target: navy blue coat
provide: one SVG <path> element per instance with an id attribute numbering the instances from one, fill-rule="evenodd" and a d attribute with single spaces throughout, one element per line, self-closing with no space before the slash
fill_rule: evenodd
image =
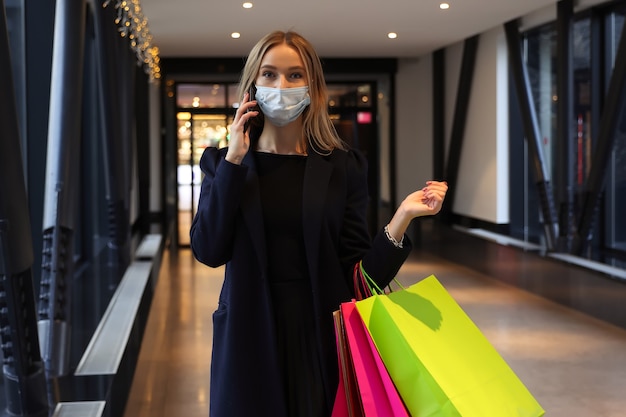
<path id="1" fill-rule="evenodd" d="M 224 281 L 217 308 L 213 316 L 213 345 L 210 390 L 210 417 L 243 417 L 258 416 L 287 417 L 274 337 L 274 324 L 267 272 L 267 257 L 258 181 L 253 154 L 248 153 L 240 166 L 224 161 L 226 149 L 206 148 L 200 162 L 204 177 L 196 216 L 191 226 L 191 244 L 194 255 L 201 263 L 214 267 L 226 264 Z M 368 201 L 367 166 L 364 157 L 359 152 L 335 150 L 327 157 L 309 151 L 305 169 L 303 189 L 303 220 L 306 254 L 311 280 L 313 303 L 317 320 L 318 347 L 323 356 L 327 403 L 332 407 L 338 382 L 338 370 L 332 313 L 341 303 L 354 298 L 352 271 L 355 263 L 362 259 L 365 270 L 383 287 L 391 281 L 409 254 L 411 246 L 407 236 L 402 249 L 396 248 L 381 231 L 372 240 L 368 232 L 366 217 Z"/>

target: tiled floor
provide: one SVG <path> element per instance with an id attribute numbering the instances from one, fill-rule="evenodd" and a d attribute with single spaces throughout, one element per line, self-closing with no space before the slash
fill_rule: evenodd
<path id="1" fill-rule="evenodd" d="M 626 331 L 573 311 L 460 266 L 417 253 L 401 269 L 399 279 L 405 286 L 431 274 L 436 276 L 483 332 L 541 404 L 549 417 L 626 416 Z M 209 373 L 212 334 L 211 319 L 221 284 L 223 270 L 208 268 L 194 261 L 189 250 L 183 250 L 177 255 L 166 252 L 147 327 L 136 373 L 124 417 L 163 417 L 167 416 L 208 417 Z"/>

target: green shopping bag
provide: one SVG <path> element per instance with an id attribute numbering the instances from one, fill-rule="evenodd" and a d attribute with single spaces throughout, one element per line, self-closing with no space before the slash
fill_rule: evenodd
<path id="1" fill-rule="evenodd" d="M 387 294 L 378 294 L 356 302 L 356 307 L 367 327 L 386 367 L 412 417 L 471 417 L 529 417 L 542 416 L 545 412 L 528 390 L 477 327 L 433 275 L 405 289 Z"/>

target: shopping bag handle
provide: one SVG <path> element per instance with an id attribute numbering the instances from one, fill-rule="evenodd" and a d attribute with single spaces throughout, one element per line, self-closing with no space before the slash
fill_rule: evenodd
<path id="1" fill-rule="evenodd" d="M 369 290 L 369 295 L 378 294 L 382 295 L 386 293 L 380 287 L 369 275 L 364 269 L 362 263 L 362 259 L 358 264 L 359 269 L 361 277 L 366 278 L 362 282 L 367 286 L 367 290 Z M 395 276 L 392 281 L 396 283 L 396 285 L 402 290 L 406 289 L 403 286 Z M 391 290 L 390 284 L 388 287 Z"/>

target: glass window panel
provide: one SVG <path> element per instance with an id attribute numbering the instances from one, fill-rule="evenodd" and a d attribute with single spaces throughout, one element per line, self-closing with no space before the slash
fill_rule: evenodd
<path id="1" fill-rule="evenodd" d="M 553 175 L 553 151 L 556 136 L 557 94 L 556 71 L 556 32 L 552 26 L 548 26 L 529 34 L 526 39 L 526 61 L 531 88 L 538 120 L 539 127 L 543 145 L 543 150 L 548 176 Z"/>
<path id="2" fill-rule="evenodd" d="M 372 93 L 370 84 L 329 84 L 328 87 L 329 105 L 330 109 L 338 107 L 372 107 L 373 100 L 371 96 Z"/>
<path id="3" fill-rule="evenodd" d="M 573 101 L 573 121 L 575 137 L 569 139 L 575 141 L 574 148 L 574 159 L 568 162 L 573 166 L 574 180 L 574 190 L 577 195 L 576 201 L 577 203 L 574 209 L 576 218 L 580 218 L 584 196 L 585 184 L 589 174 L 591 166 L 593 145 L 591 131 L 592 112 L 591 101 L 592 92 L 591 77 L 592 72 L 591 53 L 591 21 L 588 17 L 574 23 L 573 38 L 573 76 L 574 80 Z"/>
<path id="4" fill-rule="evenodd" d="M 226 87 L 222 84 L 177 84 L 177 106 L 180 108 L 222 108 L 226 107 Z"/>
<path id="5" fill-rule="evenodd" d="M 191 156 L 191 136 L 192 130 L 191 115 L 188 113 L 178 113 L 177 119 L 178 133 L 178 165 L 188 164 L 190 160 Z"/>
<path id="6" fill-rule="evenodd" d="M 239 103 L 238 90 L 239 84 L 229 84 L 227 88 L 228 88 L 228 97 L 229 107 L 232 108 L 237 108 L 239 107 Z"/>
<path id="7" fill-rule="evenodd" d="M 623 214 L 626 210 L 626 111 L 622 108 L 622 113 L 618 122 L 612 157 L 611 166 L 607 183 L 608 189 L 607 216 L 608 220 L 606 229 L 607 239 L 606 243 L 608 247 L 626 252 L 626 219 Z M 624 24 L 625 11 L 621 10 L 608 16 L 608 45 L 607 49 L 612 65 L 614 65 Z"/>
<path id="8" fill-rule="evenodd" d="M 228 123 L 225 115 L 214 115 L 198 114 L 193 116 L 193 129 L 194 151 L 193 159 L 194 164 L 198 164 L 201 156 L 206 147 L 216 147 L 221 148 L 226 146 L 228 142 Z"/>
<path id="9" fill-rule="evenodd" d="M 556 141 L 556 117 L 557 113 L 556 74 L 556 32 L 553 25 L 546 26 L 527 32 L 524 37 L 524 46 L 525 62 L 528 73 L 531 94 L 536 113 L 546 173 L 549 181 L 553 174 L 553 151 Z M 528 145 L 523 135 L 518 136 L 512 135 L 511 148 L 523 153 L 525 159 L 519 165 L 513 164 L 518 168 L 510 172 L 512 184 L 518 185 L 511 187 L 511 202 L 517 202 L 512 219 L 511 231 L 514 236 L 535 243 L 542 243 L 544 236 L 544 232 L 541 222 L 541 208 L 537 190 L 535 169 L 528 150 Z"/>
<path id="10" fill-rule="evenodd" d="M 17 114 L 21 138 L 23 139 L 21 143 L 22 147 L 22 154 L 26 156 L 26 145 L 25 136 L 26 132 L 25 83 L 25 73 L 26 75 L 25 64 L 24 21 L 24 11 L 23 0 L 6 0 L 5 5 L 7 32 L 11 57 L 11 69 L 12 73 Z"/>
<path id="11" fill-rule="evenodd" d="M 229 137 L 229 132 L 232 119 L 231 110 L 221 107 L 209 114 L 206 110 L 191 108 L 187 111 L 177 112 L 177 118 L 178 160 L 177 164 L 178 194 L 178 226 L 179 230 L 178 243 L 184 246 L 189 245 L 189 228 L 197 207 L 203 176 L 199 165 L 202 155 L 207 147 L 214 147 L 221 148 L 227 146 Z M 214 84 L 213 91 L 220 92 L 231 91 L 230 86 Z"/>
<path id="12" fill-rule="evenodd" d="M 617 49 L 619 46 L 620 37 L 623 29 L 625 12 L 622 11 L 611 14 L 608 19 L 609 32 L 608 47 L 611 59 L 612 65 L 614 65 L 617 53 Z"/>

